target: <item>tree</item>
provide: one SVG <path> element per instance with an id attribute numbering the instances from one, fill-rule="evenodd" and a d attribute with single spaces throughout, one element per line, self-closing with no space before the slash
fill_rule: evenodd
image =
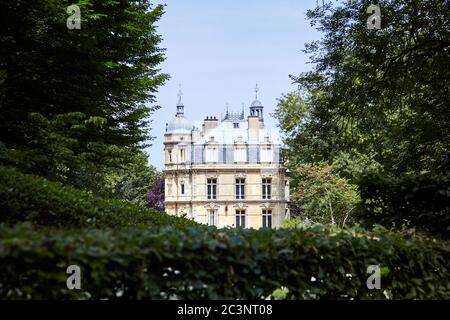
<path id="1" fill-rule="evenodd" d="M 353 150 L 365 155 L 369 155 L 382 166 L 384 171 L 391 174 L 430 172 L 445 175 L 450 164 L 447 150 L 450 140 L 448 126 L 450 98 L 447 84 L 450 77 L 450 48 L 449 23 L 450 9 L 446 1 L 434 0 L 425 2 L 417 0 L 380 1 L 382 29 L 368 30 L 366 23 L 369 16 L 366 11 L 371 1 L 352 1 L 339 4 L 329 4 L 324 7 L 308 11 L 307 16 L 324 34 L 322 40 L 307 44 L 305 52 L 311 54 L 311 60 L 315 65 L 314 70 L 293 78 L 306 94 L 305 98 L 311 118 L 298 132 L 299 137 L 312 136 L 315 142 L 321 142 L 316 150 L 311 149 L 314 155 L 326 161 L 332 160 L 343 151 Z"/>
<path id="2" fill-rule="evenodd" d="M 320 40 L 307 44 L 305 50 L 314 66 L 313 70 L 291 77 L 300 87 L 302 101 L 299 96 L 296 108 L 294 99 L 282 99 L 277 115 L 289 146 L 288 159 L 291 170 L 305 163 L 325 162 L 334 167 L 336 173 L 365 190 L 388 190 L 392 184 L 375 188 L 370 185 L 373 175 L 378 176 L 377 181 L 394 181 L 397 188 L 409 188 L 411 180 L 443 187 L 442 177 L 450 182 L 448 147 L 450 143 L 450 131 L 448 127 L 450 98 L 448 87 L 450 76 L 450 8 L 447 1 L 434 0 L 428 1 L 410 0 L 380 1 L 376 4 L 381 8 L 381 29 L 371 29 L 367 27 L 369 0 L 351 0 L 340 3 L 330 2 L 307 12 L 308 19 L 324 35 Z M 401 211 L 419 213 L 425 204 L 422 198 L 418 201 L 411 201 L 412 194 L 407 194 Z M 382 208 L 391 208 L 386 211 L 398 215 L 396 199 L 386 195 Z M 382 207 L 363 206 L 365 211 L 361 215 L 371 216 Z M 364 192 L 364 203 L 374 203 L 378 195 Z M 424 227 L 424 219 L 411 219 L 405 214 L 407 221 L 420 221 Z M 427 226 L 425 230 L 436 230 L 438 226 Z M 443 221 L 436 217 L 427 221 Z M 446 193 L 445 187 L 436 192 Z M 291 124 L 298 119 L 302 120 L 297 124 Z M 384 217 L 383 221 L 395 220 Z M 442 216 L 440 209 L 435 214 Z M 431 197 L 429 207 L 433 207 Z M 412 207 L 420 203 L 420 207 Z"/>
<path id="3" fill-rule="evenodd" d="M 102 196 L 126 200 L 144 206 L 146 201 L 146 193 L 153 187 L 155 179 L 157 178 L 157 173 L 154 167 L 148 165 L 148 156 L 143 152 L 137 152 L 132 162 L 129 163 L 125 168 L 118 170 L 112 170 L 106 177 L 106 186 Z"/>
<path id="4" fill-rule="evenodd" d="M 165 180 L 162 174 L 161 174 L 154 180 L 153 187 L 147 192 L 146 197 L 146 207 L 148 208 L 152 208 L 160 211 L 164 211 L 165 205 Z"/>
<path id="5" fill-rule="evenodd" d="M 304 220 L 307 219 L 313 222 L 340 226 L 342 227 L 354 221 L 352 212 L 359 200 L 359 196 L 356 186 L 350 184 L 347 180 L 336 175 L 332 166 L 322 163 L 319 164 L 311 164 L 299 166 L 296 171 L 292 172 L 294 182 L 296 182 L 291 194 L 292 201 L 304 209 L 301 216 Z"/>
<path id="6" fill-rule="evenodd" d="M 151 139 L 149 128 L 149 116 L 158 106 L 145 106 L 154 102 L 156 89 L 169 77 L 159 72 L 158 65 L 164 60 L 163 51 L 158 46 L 162 38 L 156 34 L 156 23 L 163 13 L 163 5 L 152 6 L 148 1 L 118 0 L 87 0 L 76 3 L 81 11 L 81 29 L 68 29 L 66 25 L 68 1 L 52 0 L 27 1 L 23 0 L 5 0 L 1 5 L 2 21 L 7 21 L 0 38 L 0 137 L 0 162 L 56 180 L 94 191 L 98 188 L 111 168 L 121 169 L 133 160 L 134 155 Z"/>

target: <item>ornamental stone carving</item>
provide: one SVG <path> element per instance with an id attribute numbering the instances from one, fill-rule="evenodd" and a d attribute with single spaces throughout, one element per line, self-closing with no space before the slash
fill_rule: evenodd
<path id="1" fill-rule="evenodd" d="M 205 205 L 206 210 L 207 209 L 217 209 L 221 206 L 216 203 L 212 202 L 211 202 Z"/>
<path id="2" fill-rule="evenodd" d="M 236 203 L 233 207 L 243 210 L 241 209 L 244 209 L 248 207 L 247 204 L 246 204 L 242 202 L 238 202 L 240 203 Z"/>

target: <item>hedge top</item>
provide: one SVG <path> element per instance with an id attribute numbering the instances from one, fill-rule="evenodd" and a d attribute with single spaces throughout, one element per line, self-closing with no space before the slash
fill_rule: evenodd
<path id="1" fill-rule="evenodd" d="M 40 177 L 21 173 L 16 169 L 0 166 L 0 206 L 2 210 L 0 217 L 0 221 L 12 224 L 17 222 L 28 221 L 36 225 L 49 226 L 55 226 L 69 228 L 94 227 L 119 227 L 141 225 L 156 227 L 169 225 L 182 226 L 193 226 L 198 224 L 186 218 L 170 216 L 163 212 L 145 208 L 125 201 L 100 198 L 81 190 L 56 182 L 52 182 Z"/>
<path id="2" fill-rule="evenodd" d="M 191 227 L 179 229 L 171 227 L 153 229 L 136 227 L 121 229 L 64 231 L 45 228 L 34 230 L 32 226 L 17 225 L 13 228 L 0 225 L 0 299 L 65 299 L 69 298 L 114 299 L 166 299 L 173 298 L 196 299 L 260 299 L 269 297 L 277 288 L 285 288 L 287 299 L 361 299 L 372 298 L 417 299 L 450 299 L 450 286 L 448 271 L 450 250 L 447 243 L 423 238 L 411 239 L 382 231 L 368 233 L 358 229 L 342 231 L 316 226 L 303 229 L 283 230 L 219 229 Z M 81 268 L 82 290 L 68 290 L 66 286 L 66 268 L 70 265 L 77 265 Z M 367 268 L 371 265 L 379 265 L 381 272 L 381 290 L 370 290 L 366 284 L 368 277 Z"/>

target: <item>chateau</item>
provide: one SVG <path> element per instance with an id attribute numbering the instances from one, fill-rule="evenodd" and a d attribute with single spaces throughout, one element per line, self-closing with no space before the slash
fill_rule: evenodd
<path id="1" fill-rule="evenodd" d="M 244 111 L 237 113 L 226 111 L 225 116 L 220 120 L 213 116 L 208 116 L 201 122 L 192 122 L 184 116 L 184 106 L 181 99 L 182 94 L 180 89 L 175 117 L 166 126 L 164 146 L 165 158 L 165 208 L 167 213 L 174 215 L 184 215 L 198 222 L 221 227 L 227 226 L 256 228 L 265 227 L 271 228 L 278 227 L 289 215 L 288 205 L 289 191 L 289 183 L 286 171 L 281 162 L 280 153 L 281 142 L 277 130 L 268 128 L 264 124 L 263 104 L 257 98 L 258 86 L 255 90 L 255 99 L 251 104 L 247 118 L 245 118 Z"/>

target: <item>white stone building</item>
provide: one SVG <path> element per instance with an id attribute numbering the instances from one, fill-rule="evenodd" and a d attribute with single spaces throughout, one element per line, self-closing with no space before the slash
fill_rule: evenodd
<path id="1" fill-rule="evenodd" d="M 230 113 L 228 109 L 222 120 L 212 116 L 207 116 L 202 123 L 196 124 L 185 118 L 180 90 L 176 116 L 166 125 L 165 140 L 165 206 L 167 214 L 184 215 L 198 222 L 222 227 L 230 226 L 258 228 L 263 227 L 278 227 L 289 215 L 288 205 L 289 191 L 289 183 L 285 169 L 280 160 L 280 151 L 281 143 L 278 130 L 265 127 L 262 104 L 257 98 L 258 90 L 256 86 L 256 96 L 250 107 L 250 114 L 245 118 L 243 109 L 241 113 Z"/>

